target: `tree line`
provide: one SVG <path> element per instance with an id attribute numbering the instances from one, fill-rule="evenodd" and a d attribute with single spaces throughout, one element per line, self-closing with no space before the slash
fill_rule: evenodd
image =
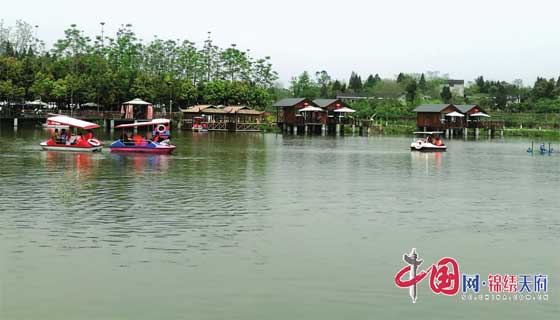
<path id="1" fill-rule="evenodd" d="M 155 38 L 146 43 L 138 39 L 130 24 L 122 25 L 114 36 L 97 35 L 92 38 L 88 36 L 74 24 L 64 31 L 64 37 L 55 42 L 51 49 L 46 50 L 44 42 L 36 38 L 33 26 L 18 20 L 14 27 L 6 27 L 0 22 L 0 100 L 18 103 L 38 99 L 49 102 L 55 102 L 60 106 L 71 106 L 91 102 L 114 108 L 125 101 L 138 97 L 156 104 L 185 106 L 202 103 L 231 105 L 240 104 L 261 108 L 270 104 L 272 99 L 272 86 L 278 77 L 271 64 L 270 57 L 256 58 L 252 57 L 249 50 L 243 50 L 232 44 L 226 48 L 221 48 L 214 43 L 210 31 L 206 40 L 199 46 L 188 40 L 175 40 Z"/>
<path id="2" fill-rule="evenodd" d="M 522 81 L 488 81 L 482 76 L 466 83 L 464 95 L 456 96 L 447 85 L 450 76 L 438 72 L 414 73 L 401 73 L 389 78 L 373 73 L 364 78 L 354 71 L 347 80 L 333 79 L 325 69 L 311 74 L 306 71 L 292 78 L 287 89 L 277 84 L 278 74 L 273 70 L 270 57 L 253 58 L 248 50 L 243 50 L 232 44 L 226 48 L 221 48 L 214 43 L 210 33 L 205 41 L 199 45 L 189 40 L 154 39 L 148 42 L 138 39 L 131 25 L 122 25 L 114 36 L 96 35 L 90 38 L 74 24 L 64 31 L 64 36 L 47 49 L 45 43 L 37 38 L 35 26 L 19 20 L 14 26 L 5 26 L 0 20 L 0 101 L 20 103 L 37 99 L 47 102 L 56 102 L 61 108 L 89 102 L 94 102 L 111 108 L 118 107 L 122 102 L 138 97 L 160 105 L 185 106 L 204 103 L 229 105 L 242 104 L 266 110 L 275 100 L 285 97 L 332 98 L 343 96 L 368 97 L 351 103 L 361 117 L 379 116 L 386 118 L 410 117 L 412 108 L 423 103 L 436 103 L 477 104 L 490 110 L 513 112 L 560 112 L 560 79 L 547 79 L 539 77 L 532 86 L 525 86 Z"/>
<path id="3" fill-rule="evenodd" d="M 459 95 L 450 88 L 448 75 L 437 72 L 428 72 L 419 74 L 409 73 L 400 73 L 393 78 L 382 78 L 377 74 L 370 74 L 364 80 L 355 71 L 351 73 L 348 81 L 331 78 L 327 71 L 317 71 L 313 76 L 307 70 L 292 79 L 286 95 L 297 97 L 320 98 L 333 98 L 344 96 L 350 101 L 350 105 L 358 111 L 357 116 L 368 118 L 375 116 L 386 118 L 393 118 L 410 117 L 412 109 L 421 104 L 432 103 L 477 104 L 488 110 L 511 112 L 560 112 L 560 77 L 553 79 L 538 78 L 533 86 L 525 86 L 521 80 L 516 80 L 511 83 L 504 81 L 489 81 L 480 76 L 473 80 L 465 83 L 464 94 Z"/>

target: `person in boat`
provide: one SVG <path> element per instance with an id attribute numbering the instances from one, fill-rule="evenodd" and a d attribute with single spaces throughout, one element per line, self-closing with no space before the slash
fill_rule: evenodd
<path id="1" fill-rule="evenodd" d="M 68 139 L 68 135 L 66 131 L 66 129 L 62 129 L 60 135 L 60 142 L 62 143 L 66 143 L 67 139 Z"/>
<path id="2" fill-rule="evenodd" d="M 151 132 L 147 132 L 146 137 L 145 137 L 147 141 L 151 141 L 153 140 L 153 136 Z"/>
<path id="3" fill-rule="evenodd" d="M 94 137 L 93 132 L 92 130 L 88 130 L 88 131 L 84 138 L 87 140 L 92 139 Z"/>
<path id="4" fill-rule="evenodd" d="M 157 143 L 158 141 L 159 143 L 160 139 L 159 132 L 157 131 L 155 131 L 155 135 L 153 137 L 152 141 Z"/>
<path id="5" fill-rule="evenodd" d="M 438 137 L 436 137 L 435 140 L 434 144 L 437 146 L 442 146 L 442 143 L 440 138 Z"/>
<path id="6" fill-rule="evenodd" d="M 79 136 L 78 135 L 77 139 L 74 140 L 78 141 L 81 141 L 85 139 L 85 135 L 83 131 L 81 130 L 80 129 Z"/>
<path id="7" fill-rule="evenodd" d="M 51 137 L 54 142 L 57 143 L 58 143 L 58 142 L 60 138 L 60 136 L 58 128 L 56 128 L 53 133 Z"/>
<path id="8" fill-rule="evenodd" d="M 143 145 L 143 141 L 144 141 L 143 137 L 139 135 L 134 135 L 132 139 L 134 143 L 134 145 L 138 146 Z"/>
<path id="9" fill-rule="evenodd" d="M 431 135 L 428 135 L 427 140 L 425 140 L 429 143 L 433 143 L 433 139 Z"/>
<path id="10" fill-rule="evenodd" d="M 121 142 L 125 144 L 131 142 L 131 140 L 128 132 L 123 132 L 120 139 L 121 139 Z"/>

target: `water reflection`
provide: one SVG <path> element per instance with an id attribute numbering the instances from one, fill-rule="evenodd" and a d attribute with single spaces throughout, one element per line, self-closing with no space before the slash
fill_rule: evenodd
<path id="1" fill-rule="evenodd" d="M 433 169 L 436 173 L 440 171 L 442 166 L 442 159 L 444 156 L 444 152 L 422 152 L 410 151 L 411 159 L 412 169 L 423 169 L 428 173 Z"/>
<path id="2" fill-rule="evenodd" d="M 173 156 L 164 154 L 153 154 L 131 153 L 114 153 L 110 153 L 110 157 L 114 164 L 124 172 L 132 172 L 136 174 L 140 174 L 149 171 L 157 173 L 165 173 L 168 169 Z"/>
<path id="3" fill-rule="evenodd" d="M 504 272 L 534 272 L 552 273 L 556 264 L 548 252 L 558 245 L 559 228 L 557 190 L 560 174 L 559 157 L 528 157 L 525 151 L 527 143 L 449 142 L 450 151 L 443 153 L 410 152 L 408 139 L 388 137 L 295 137 L 278 135 L 181 132 L 174 136 L 178 148 L 172 156 L 110 153 L 64 153 L 40 151 L 37 144 L 46 137 L 22 130 L 17 136 L 12 133 L 0 138 L 4 146 L 0 171 L 0 257 L 0 279 L 7 293 L 0 309 L 0 318 L 40 318 L 41 311 L 58 315 L 69 306 L 79 306 L 100 296 L 99 291 L 82 289 L 102 287 L 108 298 L 91 307 L 93 312 L 108 310 L 140 318 L 133 305 L 145 298 L 147 286 L 152 294 L 146 304 L 165 304 L 169 297 L 186 297 L 185 287 L 198 295 L 188 312 L 195 317 L 223 318 L 223 314 L 212 313 L 215 305 L 232 305 L 231 292 L 244 292 L 242 299 L 252 303 L 237 310 L 253 310 L 256 302 L 268 313 L 258 317 L 246 313 L 239 318 L 260 318 L 272 315 L 282 319 L 286 315 L 267 311 L 279 307 L 277 296 L 295 297 L 292 306 L 321 292 L 321 299 L 311 300 L 309 310 L 323 310 L 325 298 L 335 310 L 365 310 L 369 314 L 382 311 L 380 318 L 392 318 L 388 311 L 403 307 L 394 301 L 410 301 L 386 279 L 399 268 L 399 255 L 413 245 L 422 247 L 433 256 L 455 253 L 475 271 L 486 272 L 485 266 Z M 552 318 L 546 310 L 524 305 L 523 317 Z M 162 312 L 164 318 L 176 318 L 184 304 L 172 302 Z M 457 303 L 441 307 L 447 312 L 456 311 Z M 302 318 L 325 318 L 306 311 Z M 14 316 L 2 317 L 2 309 L 11 311 Z M 286 279 L 300 286 L 293 291 Z M 434 306 L 426 295 L 424 307 Z M 550 308 L 556 310 L 559 303 L 551 301 Z M 519 259 L 519 254 L 530 253 L 531 257 Z M 78 295 L 83 301 L 67 302 Z M 349 317 L 341 312 L 331 318 Z M 330 279 L 339 280 L 329 287 Z"/>
<path id="4" fill-rule="evenodd" d="M 59 173 L 64 176 L 71 177 L 77 181 L 75 182 L 82 182 L 94 178 L 98 169 L 97 161 L 99 161 L 102 156 L 98 154 L 77 152 L 67 152 L 45 151 L 40 151 L 41 157 L 45 163 L 46 168 L 48 168 L 50 172 L 54 174 Z"/>

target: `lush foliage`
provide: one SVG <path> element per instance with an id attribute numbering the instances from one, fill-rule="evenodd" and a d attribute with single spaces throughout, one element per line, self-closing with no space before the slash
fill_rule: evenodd
<path id="1" fill-rule="evenodd" d="M 269 57 L 255 59 L 234 44 L 224 49 L 215 45 L 209 32 L 207 40 L 200 47 L 188 40 L 167 40 L 156 38 L 146 44 L 137 38 L 130 25 L 122 25 L 114 37 L 97 36 L 93 40 L 74 25 L 64 31 L 64 38 L 57 41 L 50 50 L 45 50 L 44 44 L 33 36 L 33 27 L 19 20 L 15 27 L 9 29 L 0 24 L 0 101 L 22 102 L 40 98 L 44 101 L 54 101 L 60 106 L 89 102 L 95 102 L 107 106 L 117 106 L 122 102 L 137 97 L 162 105 L 169 104 L 185 106 L 197 103 L 228 104 L 241 104 L 263 108 L 274 100 L 272 86 L 278 75 L 272 68 Z"/>
<path id="2" fill-rule="evenodd" d="M 315 79 L 306 71 L 291 80 L 290 91 L 292 96 L 312 98 L 333 98 L 341 96 L 347 97 L 351 106 L 358 111 L 356 115 L 362 118 L 370 118 L 374 117 L 386 119 L 409 118 L 415 116 L 410 112 L 415 106 L 425 103 L 477 104 L 488 110 L 496 112 L 521 112 L 554 113 L 560 112 L 560 76 L 557 80 L 553 79 L 538 78 L 533 87 L 524 86 L 522 80 L 516 80 L 511 83 L 503 81 L 488 81 L 481 76 L 466 84 L 464 96 L 458 96 L 450 88 L 448 84 L 448 75 L 432 72 L 417 74 L 400 73 L 392 79 L 383 79 L 377 74 L 368 76 L 364 82 L 356 72 L 352 72 L 348 81 L 334 79 L 325 71 L 315 72 Z"/>

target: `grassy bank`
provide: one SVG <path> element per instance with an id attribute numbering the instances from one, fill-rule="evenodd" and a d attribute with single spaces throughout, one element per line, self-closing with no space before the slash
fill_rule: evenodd
<path id="1" fill-rule="evenodd" d="M 504 136 L 513 137 L 525 137 L 544 138 L 560 140 L 560 130 L 546 129 L 538 130 L 540 129 L 529 129 L 505 128 L 504 131 Z"/>

